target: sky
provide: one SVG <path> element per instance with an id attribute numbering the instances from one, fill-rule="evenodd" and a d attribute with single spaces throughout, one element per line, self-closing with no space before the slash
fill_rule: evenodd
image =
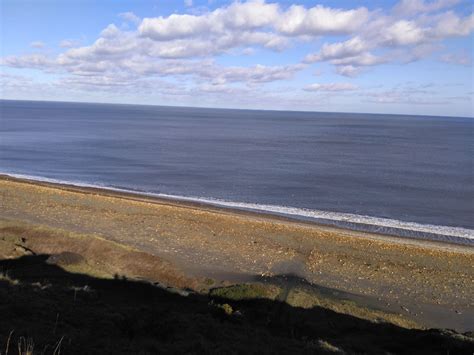
<path id="1" fill-rule="evenodd" d="M 126 0 L 0 0 L 0 98 L 7 99 L 94 102 L 180 106 L 215 107 L 344 112 L 359 112 L 459 116 L 474 117 L 473 88 L 474 23 L 473 6 L 469 1 L 458 0 L 344 1 L 312 1 Z"/>

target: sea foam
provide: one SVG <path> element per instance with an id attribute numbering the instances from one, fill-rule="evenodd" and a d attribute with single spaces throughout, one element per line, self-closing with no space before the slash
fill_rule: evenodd
<path id="1" fill-rule="evenodd" d="M 362 231 L 396 236 L 447 242 L 472 246 L 474 245 L 474 230 L 465 228 L 427 224 L 370 216 L 347 213 L 273 205 L 231 201 L 202 197 L 184 196 L 151 192 L 108 186 L 98 183 L 91 184 L 79 181 L 68 181 L 45 177 L 11 173 L 0 172 L 1 174 L 16 178 L 66 185 L 71 185 L 79 187 L 98 188 L 112 191 L 129 193 L 186 202 L 195 202 L 220 207 L 266 213 L 295 218 L 301 220 L 313 221 L 320 224 Z"/>

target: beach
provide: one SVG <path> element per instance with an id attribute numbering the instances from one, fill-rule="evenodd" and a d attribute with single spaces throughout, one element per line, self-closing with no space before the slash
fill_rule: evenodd
<path id="1" fill-rule="evenodd" d="M 143 279 L 179 289 L 187 288 L 197 292 L 210 287 L 275 280 L 279 283 L 294 282 L 294 277 L 310 288 L 331 298 L 348 300 L 361 307 L 396 315 L 396 321 L 418 327 L 455 329 L 462 332 L 474 330 L 474 251 L 471 247 L 371 234 L 327 227 L 276 216 L 221 208 L 197 203 L 183 202 L 99 189 L 29 181 L 2 176 L 0 180 L 2 233 L 26 239 L 22 248 L 41 254 L 77 253 L 85 259 L 82 269 L 100 275 L 120 274 L 135 279 Z M 3 257 L 12 257 L 23 249 L 7 250 L 10 244 L 4 238 Z"/>

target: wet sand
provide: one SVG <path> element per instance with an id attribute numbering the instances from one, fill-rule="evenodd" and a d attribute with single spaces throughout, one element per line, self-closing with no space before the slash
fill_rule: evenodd
<path id="1" fill-rule="evenodd" d="M 297 276 L 317 288 L 337 292 L 359 303 L 401 314 L 427 327 L 448 328 L 465 331 L 474 329 L 474 248 L 376 235 L 320 226 L 310 223 L 295 221 L 286 218 L 220 208 L 193 203 L 187 203 L 104 190 L 33 182 L 5 177 L 0 179 L 0 219 L 10 226 L 25 224 L 59 229 L 73 233 L 90 234 L 158 258 L 182 274 L 181 278 L 210 278 L 223 282 L 241 282 L 276 277 L 291 279 L 288 275 Z M 60 252 L 73 248 L 73 244 L 62 243 Z"/>

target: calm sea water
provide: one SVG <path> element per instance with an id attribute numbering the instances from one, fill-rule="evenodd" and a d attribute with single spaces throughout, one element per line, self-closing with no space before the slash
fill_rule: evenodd
<path id="1" fill-rule="evenodd" d="M 263 111 L 44 102 L 0 101 L 0 172 L 20 176 L 86 185 L 93 185 L 196 200 L 232 207 L 259 210 L 317 220 L 324 223 L 401 235 L 457 241 L 474 243 L 474 176 L 473 172 L 474 134 L 474 120 L 470 118 L 358 114 Z"/>

